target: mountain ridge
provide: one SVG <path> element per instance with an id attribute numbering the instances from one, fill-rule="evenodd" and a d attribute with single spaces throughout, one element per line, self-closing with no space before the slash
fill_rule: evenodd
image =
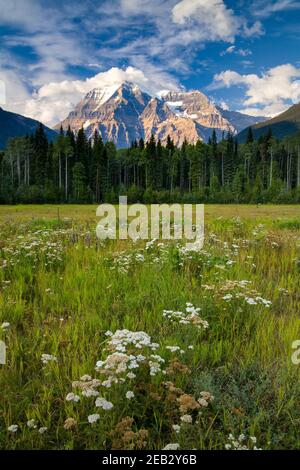
<path id="1" fill-rule="evenodd" d="M 17 137 L 21 137 L 26 135 L 34 133 L 37 128 L 41 123 L 39 121 L 14 113 L 7 111 L 0 107 L 0 149 L 4 149 L 9 139 Z M 49 140 L 53 140 L 58 133 L 44 125 L 45 133 L 49 139 Z"/>
<path id="2" fill-rule="evenodd" d="M 282 113 L 281 113 L 273 118 L 261 123 L 251 126 L 250 126 L 239 133 L 237 137 L 240 142 L 245 142 L 247 137 L 249 127 L 252 127 L 253 136 L 256 141 L 260 136 L 267 134 L 270 128 L 273 135 L 279 139 L 295 134 L 296 132 L 300 130 L 300 103 L 293 105 Z"/>
<path id="3" fill-rule="evenodd" d="M 105 140 L 111 140 L 119 147 L 127 147 L 135 140 L 143 139 L 148 140 L 152 134 L 164 144 L 169 134 L 175 145 L 181 146 L 185 139 L 190 143 L 194 143 L 199 140 L 207 141 L 215 128 L 218 138 L 221 138 L 223 133 L 231 132 L 236 135 L 241 128 L 229 121 L 225 115 L 225 111 L 213 104 L 205 94 L 198 90 L 193 90 L 188 92 L 180 91 L 172 91 L 164 92 L 160 98 L 151 96 L 140 88 L 137 84 L 130 82 L 124 82 L 120 85 L 102 88 L 95 88 L 85 95 L 65 119 L 55 126 L 57 130 L 62 126 L 65 131 L 70 126 L 73 131 L 77 132 L 83 127 L 88 138 L 92 138 L 97 129 Z M 246 116 L 251 124 L 257 122 L 255 117 Z M 239 117 L 245 119 L 245 115 L 239 113 Z"/>

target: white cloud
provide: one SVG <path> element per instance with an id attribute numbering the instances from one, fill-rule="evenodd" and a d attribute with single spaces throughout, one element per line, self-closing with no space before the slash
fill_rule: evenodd
<path id="1" fill-rule="evenodd" d="M 223 100 L 221 100 L 219 104 L 220 107 L 224 110 L 229 110 L 229 106 L 227 102 Z"/>
<path id="2" fill-rule="evenodd" d="M 220 56 L 224 56 L 228 54 L 232 54 L 235 50 L 236 48 L 237 47 L 233 45 L 231 46 L 230 46 L 226 49 L 220 53 Z"/>
<path id="3" fill-rule="evenodd" d="M 224 71 L 214 76 L 214 81 L 211 87 L 215 89 L 226 87 L 227 88 L 234 86 L 242 86 L 246 88 L 246 98 L 243 103 L 244 108 L 243 112 L 247 111 L 256 114 L 261 111 L 262 115 L 274 115 L 279 113 L 293 103 L 297 103 L 300 99 L 300 67 L 299 69 L 290 64 L 285 64 L 270 69 L 260 76 L 253 74 L 242 75 L 234 71 L 230 70 Z"/>
<path id="4" fill-rule="evenodd" d="M 241 48 L 237 50 L 237 54 L 243 57 L 248 57 L 246 56 L 252 55 L 252 51 L 249 49 L 245 49 Z"/>
<path id="5" fill-rule="evenodd" d="M 260 36 L 264 34 L 265 33 L 263 27 L 262 23 L 260 21 L 256 21 L 253 25 L 248 27 L 247 23 L 243 25 L 243 32 L 245 37 Z"/>
<path id="6" fill-rule="evenodd" d="M 238 110 L 238 111 L 246 114 L 252 116 L 273 117 L 285 111 L 289 106 L 285 104 L 282 102 L 278 102 L 270 105 L 264 106 L 262 108 L 252 107 L 246 108 L 248 107 Z"/>
<path id="7" fill-rule="evenodd" d="M 291 10 L 295 10 L 300 9 L 300 2 L 293 0 L 278 0 L 274 1 L 266 0 L 259 0 L 253 3 L 252 10 L 253 14 L 258 17 L 267 17 L 275 13 L 282 11 Z"/>
<path id="8" fill-rule="evenodd" d="M 158 95 L 162 89 L 169 89 L 174 90 L 178 89 L 178 83 L 165 73 L 153 68 L 149 68 L 147 76 L 142 70 L 130 66 L 124 69 L 114 67 L 105 72 L 99 73 L 93 77 L 83 80 L 66 80 L 58 82 L 52 82 L 44 85 L 31 97 L 24 102 L 22 106 L 22 110 L 25 115 L 39 120 L 47 125 L 52 126 L 65 118 L 68 114 L 83 97 L 86 93 L 95 88 L 111 87 L 115 85 L 119 85 L 125 81 L 133 82 L 139 85 L 143 90 L 152 95 Z"/>
<path id="9" fill-rule="evenodd" d="M 140 63 L 146 62 L 148 69 L 151 63 L 159 65 L 160 71 L 169 79 L 168 71 L 175 71 L 182 76 L 193 71 L 193 62 L 197 50 L 204 48 L 206 41 L 226 41 L 232 44 L 237 35 L 257 35 L 258 23 L 248 28 L 243 18 L 227 7 L 224 0 L 105 0 L 101 2 L 64 0 L 59 7 L 56 1 L 38 0 L 0 0 L 0 24 L 12 26 L 17 31 L 4 37 L 2 47 L 11 51 L 10 67 L 22 74 L 27 81 L 28 88 L 39 88 L 49 83 L 75 79 L 76 68 L 93 68 L 97 71 L 96 64 L 100 63 L 100 70 L 114 66 L 130 65 L 148 72 Z M 20 46 L 27 49 L 24 55 L 31 63 L 25 65 L 19 55 L 13 53 Z"/>
<path id="10" fill-rule="evenodd" d="M 0 79 L 0 106 L 5 104 L 6 102 L 6 86 L 4 81 Z"/>
<path id="11" fill-rule="evenodd" d="M 15 112 L 20 112 L 20 108 L 21 104 L 25 102 L 29 95 L 26 84 L 22 80 L 19 75 L 19 74 L 12 70 L 5 69 L 0 67 L 0 81 L 4 84 L 3 86 L 5 89 L 5 102 L 1 102 L 4 106 L 5 104 L 5 108 Z"/>
<path id="12" fill-rule="evenodd" d="M 33 0 L 26 0 L 26 2 L 23 0 L 0 0 L 1 19 L 1 23 L 9 24 L 13 24 L 21 26 L 31 31 L 49 27 L 49 22 L 52 18 L 48 18 L 48 24 L 45 20 L 45 16 L 42 8 L 37 1 Z"/>
<path id="13" fill-rule="evenodd" d="M 162 4 L 161 0 L 121 0 L 121 10 L 123 14 L 128 15 L 137 15 L 142 13 L 145 14 L 149 14 L 153 15 L 156 11 L 157 14 L 157 8 L 161 9 L 165 7 Z"/>
<path id="14" fill-rule="evenodd" d="M 245 49 L 241 48 L 237 49 L 236 46 L 232 45 L 233 46 L 230 46 L 225 50 L 220 53 L 220 56 L 226 56 L 224 55 L 235 54 L 244 57 L 251 55 L 252 55 L 252 51 L 248 49 Z"/>
<path id="15" fill-rule="evenodd" d="M 227 8 L 223 1 L 224 0 L 182 0 L 174 6 L 172 10 L 172 18 L 174 23 L 181 25 L 185 24 L 188 20 L 193 20 L 199 24 L 206 36 L 208 40 L 222 40 L 232 42 L 239 29 L 240 22 L 234 14 L 233 10 Z"/>
<path id="16" fill-rule="evenodd" d="M 83 39 L 83 30 L 75 27 L 72 21 L 80 13 L 82 6 L 73 3 L 71 11 L 68 2 L 64 2 L 59 9 L 54 3 L 40 0 L 0 0 L 0 25 L 7 25 L 15 29 L 14 34 L 6 34 L 1 45 L 3 49 L 13 51 L 17 47 L 24 47 L 30 50 L 35 57 L 30 64 L 23 65 L 23 77 L 27 76 L 30 85 L 39 86 L 53 80 L 62 80 L 69 77 L 67 70 L 69 65 L 83 65 L 87 54 L 86 45 Z M 17 68 L 22 60 L 18 57 L 18 64 L 16 63 L 12 52 L 9 64 L 11 68 Z M 94 53 L 89 52 L 89 59 L 94 61 Z"/>

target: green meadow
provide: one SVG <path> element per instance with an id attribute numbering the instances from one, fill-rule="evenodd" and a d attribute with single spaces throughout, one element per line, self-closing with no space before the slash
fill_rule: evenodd
<path id="1" fill-rule="evenodd" d="M 96 206 L 87 205 L 0 206 L 0 339 L 6 347 L 6 362 L 0 365 L 0 449 L 7 449 L 221 449 L 300 449 L 300 366 L 295 342 L 300 339 L 300 206 L 269 206 L 209 205 L 205 207 L 205 245 L 201 251 L 189 251 L 181 241 L 101 241 L 96 238 Z"/>

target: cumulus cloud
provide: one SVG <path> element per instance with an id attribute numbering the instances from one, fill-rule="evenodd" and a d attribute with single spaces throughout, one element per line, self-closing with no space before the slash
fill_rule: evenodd
<path id="1" fill-rule="evenodd" d="M 232 42 L 239 29 L 240 22 L 231 9 L 228 9 L 222 0 L 182 0 L 174 6 L 172 10 L 172 18 L 174 23 L 182 25 L 189 21 L 193 20 L 200 24 L 202 29 L 209 40 L 215 40 L 217 39 Z"/>
<path id="2" fill-rule="evenodd" d="M 242 75 L 234 71 L 230 70 L 224 71 L 214 76 L 214 81 L 210 88 L 216 89 L 225 87 L 228 88 L 232 86 L 241 86 L 246 88 L 246 97 L 243 103 L 244 108 L 243 112 L 248 112 L 252 114 L 271 115 L 275 115 L 287 108 L 290 104 L 297 103 L 300 99 L 300 69 L 290 64 L 285 64 L 270 69 L 260 76 L 253 74 Z"/>
<path id="3" fill-rule="evenodd" d="M 165 73 L 158 70 L 150 69 L 148 76 L 141 70 L 130 66 L 125 69 L 114 67 L 107 71 L 99 73 L 92 77 L 85 80 L 65 80 L 58 82 L 52 82 L 44 85 L 28 99 L 23 104 L 23 113 L 27 116 L 37 119 L 50 126 L 52 126 L 65 118 L 68 114 L 83 97 L 87 93 L 95 88 L 101 88 L 117 86 L 126 81 L 134 82 L 140 86 L 142 90 L 152 95 L 159 95 L 162 89 L 178 90 L 178 83 Z"/>
<path id="4" fill-rule="evenodd" d="M 191 72 L 196 49 L 204 48 L 207 41 L 224 41 L 233 43 L 237 35 L 255 35 L 259 28 L 259 23 L 248 27 L 245 19 L 228 7 L 223 0 L 105 0 L 101 2 L 64 0 L 59 7 L 57 1 L 35 0 L 0 0 L 0 23 L 13 29 L 13 34 L 7 34 L 3 39 L 3 47 L 11 51 L 12 60 L 8 61 L 11 69 L 20 67 L 20 54 L 15 52 L 21 47 L 25 47 L 26 66 L 21 62 L 23 76 L 27 81 L 28 88 L 39 88 L 46 84 L 68 81 L 76 78 L 76 69 L 98 68 L 94 65 L 100 63 L 101 70 L 114 66 L 130 65 L 139 68 L 143 58 L 149 68 L 151 63 L 166 71 L 174 71 L 182 76 Z"/>

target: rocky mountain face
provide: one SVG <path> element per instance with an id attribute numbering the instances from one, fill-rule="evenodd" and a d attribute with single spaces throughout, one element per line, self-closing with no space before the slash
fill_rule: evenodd
<path id="1" fill-rule="evenodd" d="M 38 121 L 31 119 L 15 113 L 10 112 L 3 110 L 0 106 L 0 149 L 4 149 L 9 139 L 29 135 L 34 133 L 40 124 Z M 45 132 L 49 140 L 53 140 L 57 136 L 56 132 L 44 126 Z"/>
<path id="2" fill-rule="evenodd" d="M 199 137 L 202 141 L 202 137 L 196 125 L 192 120 L 178 116 L 164 103 L 160 100 L 156 98 L 152 98 L 142 113 L 140 118 L 143 125 L 144 133 L 143 137 L 145 141 L 149 140 L 152 134 L 154 134 L 158 140 L 159 138 L 163 144 L 167 142 L 168 135 L 173 139 L 175 146 L 181 146 L 185 139 L 191 143 L 196 143 Z"/>
<path id="3" fill-rule="evenodd" d="M 235 129 L 227 119 L 223 117 L 223 116 L 219 109 L 211 102 L 209 100 L 206 95 L 197 90 L 190 92 L 170 92 L 162 96 L 162 98 L 171 109 L 179 116 L 191 119 L 203 127 L 235 133 Z"/>
<path id="4" fill-rule="evenodd" d="M 94 134 L 95 130 L 99 131 L 104 141 L 111 140 L 120 148 L 129 146 L 132 141 L 142 138 L 147 142 L 153 133 L 164 145 L 169 135 L 177 146 L 181 146 L 185 139 L 192 144 L 200 140 L 207 141 L 215 128 L 219 138 L 223 132 L 237 133 L 237 129 L 223 114 L 221 109 L 216 107 L 201 91 L 186 92 L 168 92 L 159 99 L 150 96 L 133 83 L 125 82 L 122 85 L 100 89 L 95 89 L 89 92 L 63 122 L 54 127 L 59 130 L 61 124 L 65 130 L 70 126 L 76 133 L 82 126 L 90 139 Z"/>
<path id="5" fill-rule="evenodd" d="M 70 126 L 76 133 L 83 126 L 88 138 L 92 137 L 96 129 L 101 133 L 103 140 L 110 140 L 115 142 L 118 147 L 127 147 L 133 140 L 141 138 L 144 132 L 140 116 L 151 99 L 150 96 L 142 92 L 140 88 L 132 84 L 125 83 L 115 90 L 107 88 L 103 90 L 99 89 L 95 89 L 88 93 L 84 98 L 61 124 L 65 130 Z M 57 127 L 56 128 L 60 127 L 60 123 Z"/>

